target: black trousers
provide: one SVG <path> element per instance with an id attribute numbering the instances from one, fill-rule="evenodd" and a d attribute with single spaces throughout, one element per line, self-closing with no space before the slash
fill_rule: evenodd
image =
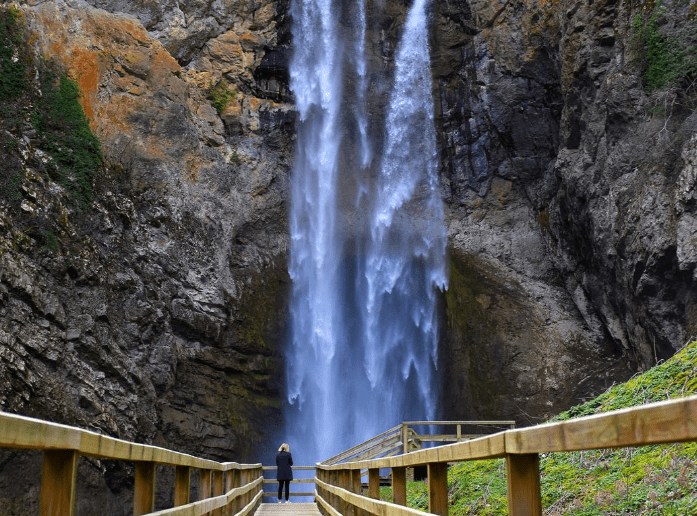
<path id="1" fill-rule="evenodd" d="M 287 480 L 278 480 L 278 499 L 281 500 L 282 496 L 282 490 L 285 483 L 285 500 L 288 501 L 289 497 L 289 486 L 290 480 L 285 479 Z"/>

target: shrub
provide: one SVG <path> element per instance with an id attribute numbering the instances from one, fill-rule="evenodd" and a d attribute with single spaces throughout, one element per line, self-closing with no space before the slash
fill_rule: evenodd
<path id="1" fill-rule="evenodd" d="M 659 20 L 669 13 L 660 0 L 649 13 L 641 13 L 636 15 L 633 20 L 634 35 L 642 49 L 640 61 L 644 70 L 643 78 L 646 89 L 650 91 L 674 85 L 684 78 L 697 76 L 697 28 L 694 21 L 687 21 L 682 25 L 670 28 L 668 23 L 659 27 Z"/>
<path id="2" fill-rule="evenodd" d="M 236 90 L 232 89 L 229 83 L 223 79 L 217 84 L 210 89 L 207 97 L 215 108 L 218 114 L 222 113 L 230 102 L 235 99 L 237 92 Z"/>

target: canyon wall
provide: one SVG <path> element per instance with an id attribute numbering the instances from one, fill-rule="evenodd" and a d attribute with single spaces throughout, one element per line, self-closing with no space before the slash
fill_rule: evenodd
<path id="1" fill-rule="evenodd" d="M 695 275 L 694 179 L 694 94 L 689 79 L 649 92 L 642 82 L 646 46 L 637 31 L 655 14 L 660 32 L 689 40 L 694 8 L 684 2 L 664 2 L 664 9 L 651 2 L 586 1 L 438 3 L 433 37 L 441 130 L 444 195 L 450 208 L 451 287 L 446 299 L 450 347 L 446 347 L 447 391 L 464 395 L 445 399 L 447 416 L 506 416 L 532 423 L 672 355 L 697 334 Z"/>

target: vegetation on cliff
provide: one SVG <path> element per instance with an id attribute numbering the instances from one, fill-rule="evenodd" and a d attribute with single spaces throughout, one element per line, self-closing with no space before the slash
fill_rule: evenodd
<path id="1" fill-rule="evenodd" d="M 0 177 L 0 195 L 11 204 L 22 205 L 22 211 L 31 214 L 35 211 L 30 203 L 36 200 L 36 186 L 28 183 L 26 167 L 40 173 L 38 184 L 50 179 L 63 187 L 68 196 L 68 202 L 82 212 L 90 207 L 92 200 L 92 180 L 103 164 L 100 142 L 91 131 L 79 101 L 81 93 L 76 83 L 63 73 L 54 62 L 41 62 L 37 64 L 23 41 L 23 20 L 20 11 L 10 7 L 0 10 L 0 97 L 4 101 L 0 116 L 0 160 L 7 165 Z M 45 246 L 56 249 L 57 243 L 51 224 L 45 221 L 38 224 Z M 20 160 L 20 154 L 27 157 Z"/>
<path id="2" fill-rule="evenodd" d="M 640 59 L 644 72 L 643 77 L 646 88 L 649 91 L 675 85 L 686 78 L 691 82 L 697 78 L 697 26 L 694 19 L 694 9 L 690 10 L 691 20 L 683 24 L 674 25 L 668 20 L 677 14 L 668 10 L 661 0 L 653 5 L 652 1 L 644 12 L 636 14 L 633 20 L 634 32 L 641 48 Z"/>
<path id="3" fill-rule="evenodd" d="M 546 515 L 567 515 L 571 516 L 697 514 L 697 443 L 687 443 L 612 450 L 596 450 L 542 455 L 540 464 L 543 507 Z M 615 386 L 596 398 L 560 414 L 553 420 L 564 420 L 688 395 L 697 394 L 697 341 L 684 348 L 669 360 L 626 382 Z M 492 515 L 506 515 L 507 511 L 505 461 L 501 460 L 460 462 L 449 469 L 448 478 L 451 516 Z M 408 490 L 408 505 L 426 511 L 428 503 L 428 488 L 425 482 L 412 482 Z"/>

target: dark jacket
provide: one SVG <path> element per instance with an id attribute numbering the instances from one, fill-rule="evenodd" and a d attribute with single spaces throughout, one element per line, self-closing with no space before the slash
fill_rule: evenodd
<path id="1" fill-rule="evenodd" d="M 282 451 L 277 454 L 276 458 L 277 474 L 277 480 L 293 480 L 293 475 L 291 466 L 293 465 L 292 455 L 288 452 Z"/>

